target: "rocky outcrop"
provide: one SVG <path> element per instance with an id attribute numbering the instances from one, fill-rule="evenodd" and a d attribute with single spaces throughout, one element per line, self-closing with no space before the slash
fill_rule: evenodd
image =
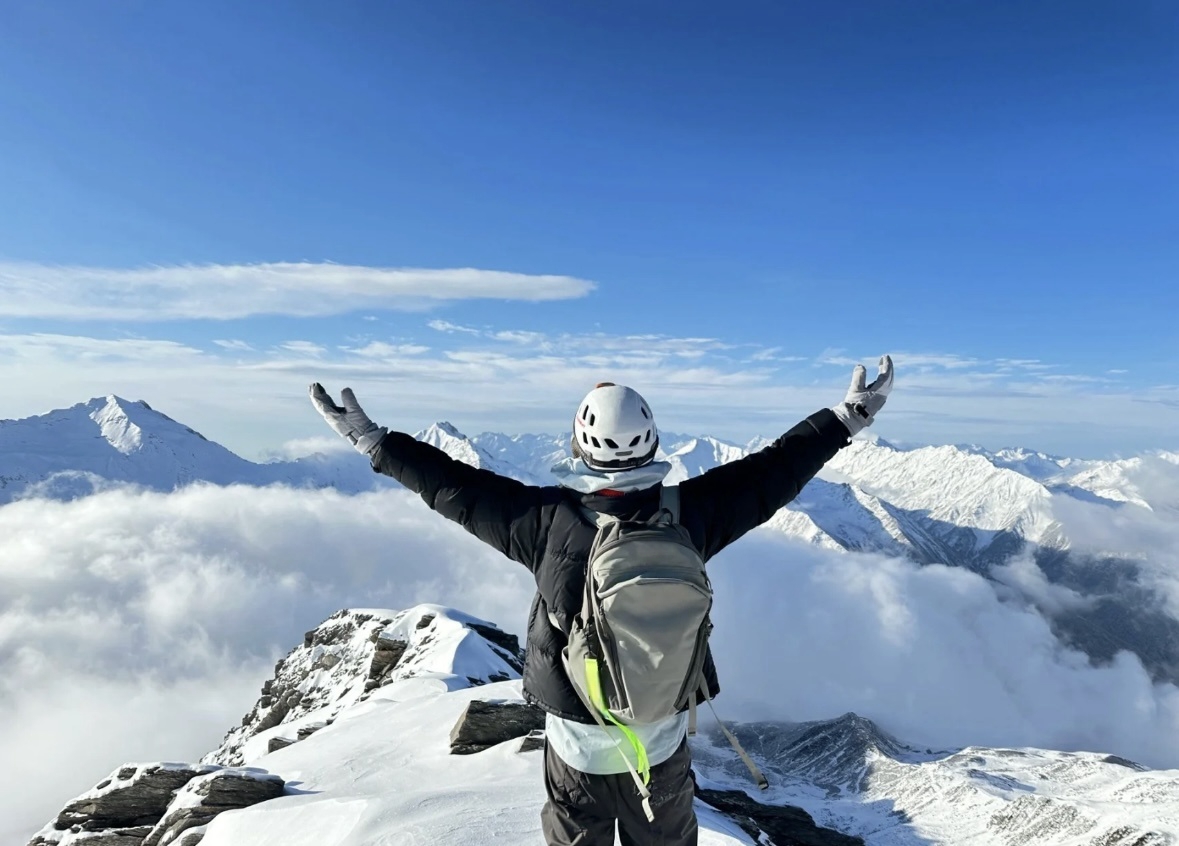
<path id="1" fill-rule="evenodd" d="M 162 818 L 176 791 L 196 776 L 211 771 L 214 767 L 159 763 L 141 765 L 127 764 L 115 771 L 91 790 L 68 803 L 51 825 L 57 830 L 89 831 L 151 826 Z"/>
<path id="2" fill-rule="evenodd" d="M 729 816 L 758 843 L 767 846 L 865 846 L 861 838 L 853 837 L 816 825 L 812 817 L 800 808 L 789 806 L 768 805 L 757 802 L 741 791 L 725 791 L 697 789 L 696 795 L 713 807 Z"/>
<path id="3" fill-rule="evenodd" d="M 501 702 L 473 700 L 462 713 L 450 734 L 450 754 L 474 754 L 508 740 L 527 736 L 544 728 L 544 711 L 521 702 Z"/>
<path id="4" fill-rule="evenodd" d="M 473 686 L 520 676 L 523 657 L 517 638 L 487 623 L 434 606 L 419 606 L 399 613 L 391 612 L 341 610 L 304 635 L 304 642 L 276 664 L 274 677 L 264 682 L 258 702 L 226 736 L 219 748 L 205 757 L 204 762 L 236 767 L 247 763 L 244 747 L 251 738 L 282 725 L 291 725 L 290 730 L 268 738 L 264 749 L 268 753 L 306 738 L 316 730 L 330 724 L 341 710 L 368 697 L 374 691 L 397 680 L 435 672 L 432 649 L 442 640 L 473 639 L 489 660 L 478 662 L 488 667 L 484 675 L 467 675 L 465 681 Z"/>
<path id="5" fill-rule="evenodd" d="M 367 690 L 366 683 L 371 677 L 374 657 L 379 651 L 376 646 L 381 633 L 394 619 L 393 615 L 343 610 L 334 614 L 317 627 L 305 634 L 303 643 L 276 664 L 274 676 L 262 685 L 261 694 L 253 709 L 244 716 L 240 725 L 227 734 L 220 748 L 206 757 L 205 761 L 226 766 L 239 766 L 244 763 L 242 747 L 251 737 L 326 708 L 329 717 L 341 708 L 360 699 Z M 285 738 L 293 742 L 298 738 L 295 729 Z"/>
<path id="6" fill-rule="evenodd" d="M 170 846 L 193 846 L 202 836 L 203 827 L 222 811 L 245 807 L 282 795 L 285 785 L 281 778 L 261 770 L 229 770 L 210 765 L 154 763 L 124 765 L 89 791 L 68 803 L 53 821 L 33 837 L 28 846 Z"/>
<path id="7" fill-rule="evenodd" d="M 194 778 L 178 791 L 167 812 L 142 842 L 143 846 L 178 846 L 183 842 L 196 842 L 202 835 L 193 829 L 204 827 L 222 812 L 246 807 L 281 796 L 284 790 L 284 782 L 278 776 L 253 768 L 221 770 Z"/>
<path id="8" fill-rule="evenodd" d="M 545 743 L 545 734 L 543 729 L 538 729 L 530 732 L 523 738 L 517 750 L 520 753 L 543 750 Z"/>

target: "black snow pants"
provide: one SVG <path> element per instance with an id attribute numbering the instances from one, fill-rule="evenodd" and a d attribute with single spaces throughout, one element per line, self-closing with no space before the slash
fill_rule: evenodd
<path id="1" fill-rule="evenodd" d="M 548 846 L 614 846 L 616 822 L 620 846 L 698 846 L 698 828 L 693 803 L 695 783 L 691 768 L 690 751 L 686 740 L 667 761 L 652 767 L 649 785 L 654 822 L 648 822 L 632 777 L 629 773 L 606 775 L 587 774 L 570 767 L 545 744 L 545 782 L 547 801 L 542 811 L 542 827 Z"/>

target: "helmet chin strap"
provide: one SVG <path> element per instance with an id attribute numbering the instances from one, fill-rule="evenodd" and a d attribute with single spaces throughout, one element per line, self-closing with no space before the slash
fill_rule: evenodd
<path id="1" fill-rule="evenodd" d="M 650 450 L 646 455 L 633 459 L 610 462 L 604 465 L 593 462 L 590 456 L 580 447 L 575 434 L 570 440 L 572 456 L 584 462 L 591 469 L 602 472 L 631 469 L 642 467 L 654 461 L 658 450 L 659 440 L 657 435 Z"/>

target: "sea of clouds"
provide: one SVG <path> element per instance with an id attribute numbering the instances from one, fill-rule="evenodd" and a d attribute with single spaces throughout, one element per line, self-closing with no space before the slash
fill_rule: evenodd
<path id="1" fill-rule="evenodd" d="M 276 659 L 301 642 L 303 633 L 342 607 L 400 608 L 426 601 L 453 606 L 523 636 L 532 589 L 530 575 L 399 489 L 346 497 L 338 492 L 200 485 L 167 495 L 122 487 L 68 503 L 29 499 L 0 507 L 0 758 L 0 844 L 21 844 L 69 800 L 127 760 L 195 760 L 211 749 L 253 704 Z M 1061 645 L 1031 599 L 1045 587 L 1029 561 L 1013 564 L 1006 584 L 996 585 L 964 570 L 820 550 L 760 529 L 719 555 L 710 566 L 716 591 L 714 643 L 724 691 L 717 704 L 726 719 L 822 720 L 855 710 L 910 743 L 939 748 L 980 745 L 1084 749 L 1118 754 L 1155 767 L 1179 768 L 1179 688 L 1153 683 L 1136 658 L 1125 653 L 1103 668 Z M 1083 543 L 1157 552 L 1163 562 L 1179 547 L 1173 516 L 1079 504 L 1061 518 Z M 1166 566 L 1150 571 L 1165 589 Z"/>

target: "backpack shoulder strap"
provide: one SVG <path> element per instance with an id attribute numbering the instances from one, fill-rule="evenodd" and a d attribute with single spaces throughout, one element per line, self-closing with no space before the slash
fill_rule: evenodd
<path id="1" fill-rule="evenodd" d="M 600 529 L 610 524 L 619 521 L 614 516 L 596 511 L 582 504 L 578 506 L 584 518 L 590 523 Z"/>
<path id="2" fill-rule="evenodd" d="M 678 523 L 680 519 L 680 492 L 678 486 L 671 486 L 663 485 L 660 489 L 660 505 L 661 509 L 668 511 L 672 518 L 672 522 Z"/>

